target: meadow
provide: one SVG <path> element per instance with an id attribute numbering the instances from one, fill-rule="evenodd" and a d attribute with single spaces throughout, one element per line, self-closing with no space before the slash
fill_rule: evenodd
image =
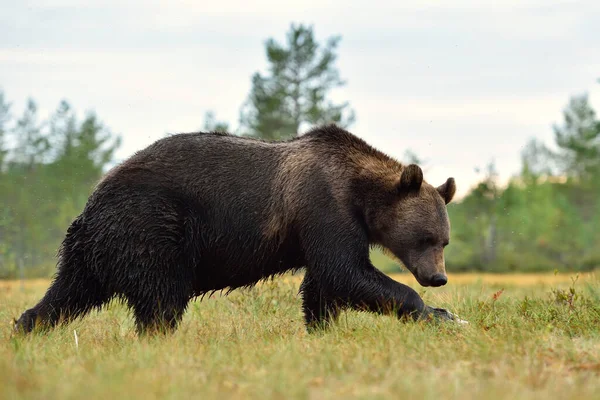
<path id="1" fill-rule="evenodd" d="M 349 311 L 342 314 L 337 324 L 322 333 L 308 334 L 304 329 L 298 292 L 301 276 L 286 276 L 226 295 L 217 294 L 191 303 L 180 327 L 173 335 L 142 337 L 136 335 L 130 314 L 120 303 L 112 303 L 105 309 L 50 332 L 15 338 L 11 332 L 11 320 L 36 302 L 47 288 L 48 280 L 0 281 L 0 397 L 4 399 L 136 398 L 303 399 L 355 398 L 430 399 L 588 399 L 600 397 L 600 273 L 585 274 L 509 275 L 449 274 L 449 284 L 441 288 L 421 288 L 410 274 L 394 274 L 393 278 L 414 287 L 430 305 L 447 308 L 471 323 L 467 325 L 448 323 L 403 323 L 391 317 Z"/>

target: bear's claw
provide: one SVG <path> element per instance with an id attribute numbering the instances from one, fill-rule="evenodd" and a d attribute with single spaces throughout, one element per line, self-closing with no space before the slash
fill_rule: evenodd
<path id="1" fill-rule="evenodd" d="M 430 307 L 430 310 L 434 317 L 434 318 L 438 318 L 443 320 L 447 320 L 454 321 L 461 324 L 469 324 L 469 322 L 460 318 L 446 309 Z"/>

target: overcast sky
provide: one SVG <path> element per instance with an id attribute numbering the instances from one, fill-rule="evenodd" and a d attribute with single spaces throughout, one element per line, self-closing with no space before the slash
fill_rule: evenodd
<path id="1" fill-rule="evenodd" d="M 594 107 L 600 110 L 600 1 L 504 0 L 496 3 L 476 1 L 332 1 L 322 0 L 196 1 L 136 0 L 132 1 L 26 0 L 0 0 L 0 86 L 19 113 L 29 95 L 37 101 L 42 115 L 52 113 L 64 97 L 81 113 L 92 109 L 111 130 L 122 135 L 125 143 L 117 155 L 121 160 L 167 133 L 200 130 L 205 112 L 210 109 L 234 128 L 238 126 L 239 110 L 249 91 L 252 72 L 265 69 L 264 41 L 271 36 L 283 41 L 291 22 L 313 24 L 319 40 L 338 34 L 342 36 L 337 66 L 348 85 L 332 94 L 335 100 L 349 100 L 358 117 L 351 131 L 399 159 L 409 148 L 428 161 L 425 179 L 439 185 L 449 176 L 456 177 L 461 195 L 478 179 L 473 167 L 484 166 L 494 158 L 503 180 L 520 170 L 520 152 L 530 136 L 552 142 L 552 124 L 561 122 L 561 113 L 570 96 L 588 92 Z"/>

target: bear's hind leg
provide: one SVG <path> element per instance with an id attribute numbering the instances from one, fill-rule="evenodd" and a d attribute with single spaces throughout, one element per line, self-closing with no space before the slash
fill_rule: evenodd
<path id="1" fill-rule="evenodd" d="M 28 333 L 38 327 L 47 329 L 55 327 L 59 323 L 67 323 L 86 314 L 94 308 L 99 308 L 111 299 L 111 295 L 97 281 L 86 276 L 76 275 L 71 275 L 65 271 L 59 272 L 44 296 L 37 305 L 23 313 L 15 324 L 15 330 L 24 333 Z"/>
<path id="2" fill-rule="evenodd" d="M 149 291 L 136 290 L 135 292 L 126 294 L 128 303 L 132 310 L 135 318 L 136 328 L 138 334 L 155 333 L 170 333 L 176 330 L 182 318 L 191 297 L 191 292 L 186 284 L 170 284 L 164 280 L 158 280 L 164 285 L 159 288 L 153 288 Z"/>
<path id="3" fill-rule="evenodd" d="M 114 293 L 110 291 L 97 278 L 90 269 L 85 259 L 82 244 L 86 242 L 86 236 L 81 215 L 73 221 L 59 250 L 59 264 L 57 273 L 46 293 L 36 306 L 24 312 L 16 323 L 14 329 L 19 332 L 29 333 L 37 327 L 53 328 L 60 322 L 68 322 L 78 317 L 82 317 L 94 308 L 99 308 L 111 299 Z"/>

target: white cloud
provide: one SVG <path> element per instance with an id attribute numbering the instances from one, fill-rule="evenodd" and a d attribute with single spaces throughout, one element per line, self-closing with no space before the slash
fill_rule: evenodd
<path id="1" fill-rule="evenodd" d="M 548 111 L 560 109 L 565 102 L 565 98 L 559 95 L 519 96 L 510 96 L 500 97 L 483 95 L 468 97 L 457 95 L 451 102 L 436 100 L 433 96 L 428 100 L 421 98 L 413 98 L 402 96 L 393 97 L 389 96 L 373 97 L 366 100 L 363 109 L 368 108 L 367 112 L 396 115 L 406 121 L 453 121 L 475 119 L 482 121 L 500 121 L 525 124 L 548 123 L 547 117 Z"/>

